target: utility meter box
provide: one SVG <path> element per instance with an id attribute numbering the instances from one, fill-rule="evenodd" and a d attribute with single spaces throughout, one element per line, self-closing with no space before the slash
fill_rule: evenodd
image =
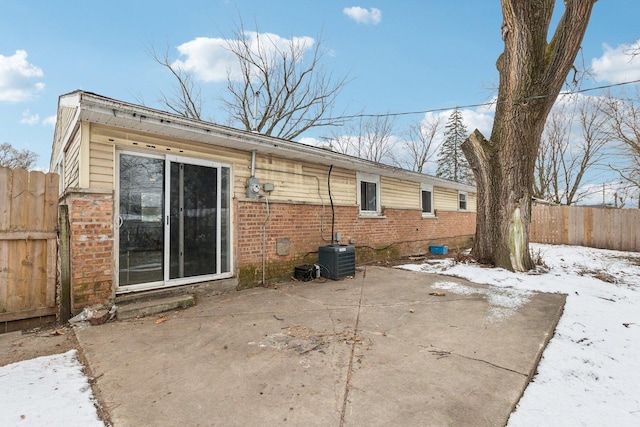
<path id="1" fill-rule="evenodd" d="M 355 277 L 355 247 L 351 246 L 334 244 L 319 247 L 318 254 L 318 262 L 320 269 L 321 276 L 335 280 L 339 280 L 348 277 Z"/>
<path id="2" fill-rule="evenodd" d="M 254 177 L 250 177 L 247 181 L 246 186 L 246 197 L 252 199 L 258 199 L 260 195 L 260 192 L 261 188 L 259 179 Z"/>

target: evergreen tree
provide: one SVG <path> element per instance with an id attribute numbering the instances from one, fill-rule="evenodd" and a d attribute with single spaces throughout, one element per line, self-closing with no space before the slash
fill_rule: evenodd
<path id="1" fill-rule="evenodd" d="M 461 113 L 457 107 L 449 117 L 444 131 L 445 140 L 441 146 L 438 157 L 436 176 L 442 178 L 466 184 L 473 185 L 474 181 L 473 174 L 467 160 L 460 147 L 468 136 L 466 127 L 463 122 Z"/>

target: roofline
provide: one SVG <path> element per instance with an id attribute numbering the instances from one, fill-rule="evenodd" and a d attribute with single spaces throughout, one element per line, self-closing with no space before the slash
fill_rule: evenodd
<path id="1" fill-rule="evenodd" d="M 141 130 L 140 125 L 144 123 L 144 129 L 157 129 L 156 133 L 169 136 L 178 131 L 192 133 L 194 139 L 206 143 L 213 135 L 231 141 L 230 147 L 278 155 L 285 158 L 312 161 L 329 166 L 333 165 L 342 168 L 430 184 L 464 191 L 475 192 L 476 187 L 363 159 L 314 146 L 212 123 L 188 118 L 164 111 L 125 102 L 81 90 L 76 91 L 60 96 L 59 106 L 77 106 L 79 111 L 75 118 L 76 123 L 72 127 L 76 127 L 81 120 L 99 121 L 101 123 L 118 122 L 112 126 L 128 126 L 128 128 Z"/>

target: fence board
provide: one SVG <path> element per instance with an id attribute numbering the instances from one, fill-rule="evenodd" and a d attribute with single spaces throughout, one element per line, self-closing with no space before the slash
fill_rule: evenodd
<path id="1" fill-rule="evenodd" d="M 57 251 L 58 248 L 57 243 L 57 238 L 47 240 L 46 265 L 46 289 L 44 301 L 45 307 L 55 307 L 56 302 L 57 268 L 57 260 L 58 256 Z M 50 266 L 55 266 L 55 268 L 51 268 Z"/>
<path id="2" fill-rule="evenodd" d="M 20 169 L 0 168 L 0 322 L 5 322 L 28 319 L 33 317 L 48 316 L 56 313 L 57 247 L 57 221 L 58 187 L 59 179 L 57 174 L 47 174 L 37 171 L 30 172 Z"/>
<path id="3" fill-rule="evenodd" d="M 10 169 L 2 167 L 0 167 L 0 230 L 5 230 L 9 228 L 11 211 L 10 209 L 11 205 L 10 200 L 11 188 Z"/>
<path id="4" fill-rule="evenodd" d="M 8 293 L 9 275 L 8 243 L 8 242 L 0 240 L 0 314 L 4 313 L 8 311 L 7 304 Z"/>
<path id="5" fill-rule="evenodd" d="M 28 199 L 26 227 L 33 230 L 42 230 L 44 226 L 44 219 L 43 215 L 44 211 L 45 178 L 43 173 L 39 171 L 33 171 L 29 173 L 28 188 Z"/>
<path id="6" fill-rule="evenodd" d="M 43 230 L 56 230 L 57 226 L 58 212 L 59 188 L 59 176 L 56 174 L 50 173 L 45 175 L 44 211 L 43 216 Z"/>
<path id="7" fill-rule="evenodd" d="M 20 169 L 15 169 L 13 172 L 10 200 L 9 202 L 11 207 L 10 228 L 13 230 L 26 230 L 27 224 L 28 212 L 30 199 L 28 191 L 28 171 Z"/>
<path id="8" fill-rule="evenodd" d="M 640 252 L 640 209 L 607 209 L 567 206 L 534 205 L 532 209 L 530 235 L 530 241 L 534 242 L 554 244 L 567 244 L 617 250 L 634 251 Z"/>

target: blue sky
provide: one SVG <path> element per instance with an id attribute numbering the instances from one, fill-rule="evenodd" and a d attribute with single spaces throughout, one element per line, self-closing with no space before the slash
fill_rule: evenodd
<path id="1" fill-rule="evenodd" d="M 168 47 L 171 59 L 197 60 L 197 54 L 179 56 L 178 47 L 200 38 L 222 38 L 231 34 L 240 16 L 248 29 L 271 33 L 286 39 L 293 37 L 310 37 L 316 40 L 322 34 L 324 46 L 332 51 L 324 65 L 339 77 L 348 73 L 352 80 L 341 94 L 337 110 L 353 113 L 393 113 L 451 108 L 490 101 L 496 95 L 497 75 L 494 63 L 504 47 L 500 37 L 501 13 L 499 0 L 395 0 L 370 2 L 258 0 L 108 1 L 5 0 L 0 8 L 0 143 L 8 142 L 17 148 L 27 148 L 40 154 L 39 167 L 48 168 L 57 102 L 60 95 L 79 89 L 134 103 L 141 99 L 153 108 L 161 90 L 169 91 L 173 82 L 169 73 L 150 58 L 147 52 L 152 46 L 161 51 Z M 637 21 L 640 16 L 640 3 L 636 0 L 601 0 L 596 3 L 578 63 L 591 68 L 596 81 L 584 86 L 598 86 L 640 78 L 640 61 L 630 62 L 621 53 L 640 39 Z M 212 121 L 226 122 L 215 101 L 225 83 L 203 83 L 207 115 Z M 470 131 L 477 127 L 488 135 L 491 124 L 491 113 L 483 109 L 464 109 L 465 124 Z M 395 125 L 399 128 L 420 120 L 425 114 L 402 116 Z M 327 136 L 324 130 L 303 135 L 308 138 Z"/>

